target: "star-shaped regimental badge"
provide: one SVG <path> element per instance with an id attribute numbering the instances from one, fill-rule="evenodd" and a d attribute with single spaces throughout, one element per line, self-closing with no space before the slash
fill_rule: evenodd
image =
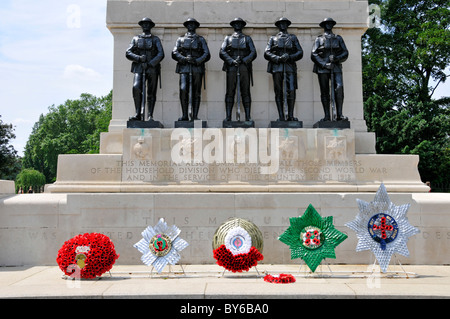
<path id="1" fill-rule="evenodd" d="M 188 246 L 188 243 L 184 240 L 178 237 L 181 231 L 178 227 L 174 225 L 170 226 L 169 227 L 162 217 L 155 227 L 148 226 L 142 233 L 143 238 L 133 246 L 142 253 L 141 261 L 148 266 L 153 266 L 160 274 L 164 267 L 168 264 L 174 265 L 177 264 L 181 257 L 179 253 Z"/>
<path id="2" fill-rule="evenodd" d="M 347 238 L 347 235 L 337 230 L 334 226 L 332 216 L 322 218 L 315 208 L 310 204 L 303 215 L 299 217 L 290 218 L 290 227 L 277 239 L 289 246 L 291 253 L 291 259 L 301 258 L 308 266 L 313 273 L 324 258 L 336 258 L 335 252 L 335 248 Z"/>
<path id="3" fill-rule="evenodd" d="M 359 199 L 357 201 L 359 209 L 359 213 L 353 221 L 347 223 L 346 226 L 355 231 L 358 238 L 358 243 L 356 249 L 357 252 L 367 250 L 371 250 L 374 254 L 380 266 L 381 272 L 386 272 L 393 254 L 397 253 L 409 258 L 409 251 L 407 247 L 407 242 L 410 237 L 420 232 L 419 230 L 411 225 L 406 216 L 410 204 L 406 204 L 399 206 L 394 205 L 390 200 L 384 185 L 382 183 L 377 192 L 373 201 L 369 203 Z"/>

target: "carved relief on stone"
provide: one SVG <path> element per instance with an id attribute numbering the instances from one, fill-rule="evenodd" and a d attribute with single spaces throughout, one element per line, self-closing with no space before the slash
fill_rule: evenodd
<path id="1" fill-rule="evenodd" d="M 344 136 L 325 136 L 325 158 L 328 160 L 343 160 L 347 159 L 347 138 Z"/>
<path id="2" fill-rule="evenodd" d="M 134 158 L 139 159 L 151 159 L 152 157 L 152 137 L 150 136 L 141 136 L 137 137 L 132 137 L 132 141 L 131 142 L 132 148 L 131 153 Z"/>
<path id="3" fill-rule="evenodd" d="M 293 136 L 288 136 L 290 137 L 281 137 L 279 143 L 279 152 L 280 159 L 297 159 L 298 157 L 298 138 Z"/>

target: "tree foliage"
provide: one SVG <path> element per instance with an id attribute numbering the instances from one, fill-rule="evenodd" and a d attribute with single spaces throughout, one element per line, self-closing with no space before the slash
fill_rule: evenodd
<path id="1" fill-rule="evenodd" d="M 20 162 L 18 157 L 17 152 L 11 144 L 10 146 L 10 141 L 15 138 L 14 129 L 12 124 L 8 124 L 3 122 L 0 114 L 0 179 L 9 180 L 14 180 L 15 177 L 20 169 Z"/>
<path id="2" fill-rule="evenodd" d="M 82 94 L 79 100 L 67 100 L 63 105 L 49 107 L 49 113 L 45 115 L 41 115 L 38 122 L 36 122 L 25 148 L 23 162 L 23 166 L 27 168 L 32 168 L 44 174 L 47 183 L 54 182 L 56 178 L 58 156 L 61 154 L 78 154 L 99 153 L 100 133 L 108 130 L 108 126 L 111 119 L 112 99 L 112 92 L 106 96 L 98 98 L 90 94 Z"/>
<path id="3" fill-rule="evenodd" d="M 35 193 L 40 192 L 41 188 L 45 185 L 46 180 L 44 175 L 40 172 L 33 169 L 23 169 L 17 176 L 15 183 L 16 191 L 22 188 L 24 193 L 28 192 L 29 188 L 31 187 Z"/>
<path id="4" fill-rule="evenodd" d="M 363 38 L 362 44 L 363 58 L 363 84 L 365 117 L 369 130 L 375 132 L 377 137 L 377 152 L 396 154 L 416 154 L 420 156 L 419 170 L 423 182 L 430 180 L 432 184 L 450 188 L 450 144 L 449 140 L 450 124 L 450 96 L 435 97 L 436 88 L 447 80 L 449 76 L 446 71 L 450 65 L 450 9 L 448 0 L 375 0 L 370 2 L 381 7 L 381 27 L 368 29 Z"/>

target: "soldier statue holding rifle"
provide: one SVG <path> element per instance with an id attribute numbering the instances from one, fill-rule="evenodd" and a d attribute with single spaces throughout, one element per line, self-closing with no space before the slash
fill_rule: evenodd
<path id="1" fill-rule="evenodd" d="M 311 58 L 314 63 L 313 72 L 317 74 L 321 93 L 321 100 L 325 116 L 319 122 L 329 122 L 344 121 L 348 122 L 348 118 L 343 115 L 343 108 L 344 94 L 342 68 L 342 63 L 347 60 L 349 53 L 342 37 L 333 33 L 332 30 L 336 22 L 331 18 L 326 18 L 319 24 L 324 30 L 324 34 L 316 38 L 312 49 Z M 331 99 L 330 96 L 330 85 L 331 87 Z M 332 110 L 330 111 L 330 101 Z"/>
<path id="2" fill-rule="evenodd" d="M 182 112 L 182 117 L 177 120 L 181 121 L 198 120 L 198 115 L 201 99 L 201 90 L 203 78 L 205 74 L 205 64 L 210 58 L 210 52 L 204 38 L 196 33 L 196 29 L 200 26 L 199 22 L 192 18 L 188 18 L 183 25 L 187 28 L 187 33 L 183 36 L 178 38 L 172 53 L 172 58 L 178 62 L 176 68 L 176 73 L 180 74 L 180 79 L 179 83 L 180 89 L 180 100 Z"/>
<path id="3" fill-rule="evenodd" d="M 251 101 L 250 86 L 253 81 L 252 76 L 252 61 L 256 60 L 257 53 L 252 38 L 242 32 L 246 24 L 244 20 L 240 18 L 235 18 L 230 24 L 234 30 L 233 34 L 225 37 L 220 50 L 219 56 L 224 62 L 223 71 L 226 71 L 226 97 L 225 95 L 226 117 L 225 122 L 231 121 L 235 94 L 237 101 L 236 121 L 240 122 L 241 101 L 245 110 L 245 122 L 253 122 L 251 118 Z"/>
<path id="4" fill-rule="evenodd" d="M 151 34 L 151 30 L 156 24 L 149 18 L 143 18 L 138 24 L 142 27 L 143 33 L 134 37 L 131 42 L 129 47 L 126 52 L 126 56 L 132 63 L 131 72 L 134 73 L 133 91 L 133 96 L 135 108 L 135 115 L 130 117 L 130 121 L 145 121 L 145 109 L 146 101 L 148 104 L 148 121 L 153 121 L 153 113 L 156 101 L 157 86 L 160 75 L 160 63 L 164 57 L 164 53 L 160 39 L 156 36 Z"/>
<path id="5" fill-rule="evenodd" d="M 265 59 L 269 61 L 267 71 L 272 74 L 275 96 L 275 101 L 279 116 L 278 121 L 299 121 L 293 116 L 296 96 L 296 89 L 298 88 L 297 79 L 297 67 L 296 62 L 303 57 L 303 50 L 296 36 L 287 32 L 289 26 L 291 21 L 283 17 L 274 23 L 279 28 L 279 33 L 269 39 L 264 55 Z"/>

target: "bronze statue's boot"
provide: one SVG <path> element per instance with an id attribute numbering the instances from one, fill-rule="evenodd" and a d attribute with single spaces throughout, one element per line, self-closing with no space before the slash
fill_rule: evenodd
<path id="1" fill-rule="evenodd" d="M 155 99 L 149 99 L 148 102 L 148 116 L 147 121 L 153 121 L 153 114 L 156 101 Z"/>
<path id="2" fill-rule="evenodd" d="M 182 112 L 182 117 L 179 118 L 178 121 L 189 121 L 188 108 L 188 103 L 189 103 L 188 99 L 184 98 L 181 98 L 180 100 Z"/>
<path id="3" fill-rule="evenodd" d="M 293 116 L 295 104 L 295 99 L 287 99 L 288 109 L 288 116 L 287 121 L 298 121 L 298 119 Z"/>
<path id="4" fill-rule="evenodd" d="M 245 117 L 245 121 L 252 121 L 250 113 L 251 111 L 251 103 L 249 102 L 245 102 L 243 103 L 244 105 Z"/>
<path id="5" fill-rule="evenodd" d="M 280 100 L 276 100 L 277 112 L 278 110 L 279 117 L 278 121 L 285 121 L 286 119 L 285 120 L 284 108 L 283 101 Z"/>
<path id="6" fill-rule="evenodd" d="M 330 113 L 330 102 L 329 98 L 325 97 L 322 97 L 321 100 L 324 112 L 325 115 L 323 119 L 319 120 L 322 121 L 329 121 L 331 120 Z"/>
<path id="7" fill-rule="evenodd" d="M 234 105 L 234 101 L 232 100 L 230 101 L 226 101 L 226 117 L 225 121 L 231 121 L 232 115 L 232 110 Z"/>
<path id="8" fill-rule="evenodd" d="M 193 100 L 192 117 L 191 121 L 192 120 L 199 120 L 198 115 L 200 104 L 200 100 L 196 100 L 198 99 L 194 100 Z"/>
<path id="9" fill-rule="evenodd" d="M 135 108 L 135 115 L 134 115 L 128 119 L 130 120 L 133 121 L 138 121 L 142 120 L 141 109 L 141 98 L 134 98 Z"/>
<path id="10" fill-rule="evenodd" d="M 349 119 L 343 115 L 343 102 L 344 98 L 343 89 L 337 89 L 336 92 L 335 97 L 336 103 L 337 121 L 344 121 Z"/>

